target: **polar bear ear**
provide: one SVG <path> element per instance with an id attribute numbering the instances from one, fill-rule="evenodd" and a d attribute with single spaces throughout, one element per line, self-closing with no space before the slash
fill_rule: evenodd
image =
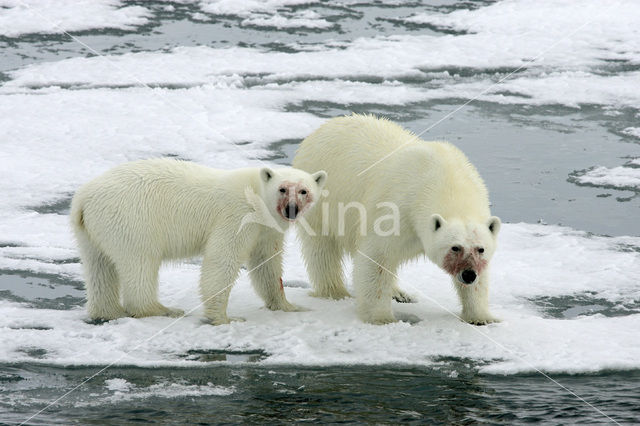
<path id="1" fill-rule="evenodd" d="M 433 214 L 430 218 L 430 229 L 435 232 L 436 231 L 443 226 L 447 222 L 438 214 Z"/>
<path id="2" fill-rule="evenodd" d="M 265 167 L 260 170 L 260 176 L 263 182 L 268 182 L 275 174 L 273 170 L 267 167 Z"/>
<path id="3" fill-rule="evenodd" d="M 487 224 L 490 231 L 494 236 L 497 236 L 501 226 L 501 220 L 497 216 L 493 216 L 491 217 L 490 217 Z"/>
<path id="4" fill-rule="evenodd" d="M 311 175 L 314 180 L 317 184 L 319 189 L 323 188 L 324 185 L 326 181 L 327 175 L 326 171 L 321 170 Z"/>

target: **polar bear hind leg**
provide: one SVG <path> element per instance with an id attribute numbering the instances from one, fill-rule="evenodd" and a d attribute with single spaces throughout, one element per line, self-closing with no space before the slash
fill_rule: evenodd
<path id="1" fill-rule="evenodd" d="M 114 263 L 92 243 L 84 231 L 76 232 L 79 248 L 84 271 L 87 295 L 87 308 L 90 318 L 94 320 L 110 320 L 128 316 L 120 303 L 118 275 Z"/>

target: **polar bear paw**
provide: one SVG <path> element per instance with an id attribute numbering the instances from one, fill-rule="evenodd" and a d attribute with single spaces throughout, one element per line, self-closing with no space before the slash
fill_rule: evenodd
<path id="1" fill-rule="evenodd" d="M 91 322 L 101 323 L 109 321 L 120 318 L 126 317 L 130 316 L 120 307 L 111 309 L 98 309 L 89 307 L 88 309 Z"/>
<path id="2" fill-rule="evenodd" d="M 403 291 L 396 287 L 393 291 L 392 298 L 396 301 L 400 303 L 417 303 L 417 301 L 415 297 Z"/>
<path id="3" fill-rule="evenodd" d="M 500 319 L 496 318 L 489 314 L 479 316 L 467 316 L 463 315 L 462 318 L 464 321 L 470 324 L 479 326 L 486 325 L 493 323 L 497 323 L 502 321 Z"/>
<path id="4" fill-rule="evenodd" d="M 180 309 L 167 307 L 159 303 L 155 303 L 141 307 L 135 306 L 126 306 L 125 309 L 131 317 L 138 318 L 157 316 L 180 317 L 184 315 L 184 311 Z"/>
<path id="5" fill-rule="evenodd" d="M 303 312 L 310 311 L 310 309 L 300 306 L 288 302 L 276 305 L 266 306 L 271 310 L 280 310 L 286 312 Z"/>
<path id="6" fill-rule="evenodd" d="M 315 290 L 309 293 L 310 296 L 318 298 L 326 298 L 335 300 L 339 300 L 352 297 L 350 293 L 345 289 L 333 288 L 326 290 Z"/>
<path id="7" fill-rule="evenodd" d="M 214 326 L 229 324 L 232 322 L 245 322 L 246 320 L 245 318 L 241 317 L 227 317 L 225 316 L 224 318 L 210 319 L 209 320 L 210 324 Z"/>
<path id="8" fill-rule="evenodd" d="M 165 315 L 166 316 L 175 318 L 182 317 L 186 314 L 185 313 L 184 310 L 176 308 L 173 308 L 167 307 L 167 311 Z"/>
<path id="9" fill-rule="evenodd" d="M 362 309 L 359 313 L 360 319 L 365 322 L 376 325 L 381 325 L 393 323 L 398 321 L 392 313 L 388 313 L 378 312 L 374 313 L 370 312 L 362 312 Z"/>

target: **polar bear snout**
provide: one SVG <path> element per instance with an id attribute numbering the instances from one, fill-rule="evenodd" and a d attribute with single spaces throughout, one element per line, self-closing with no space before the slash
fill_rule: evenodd
<path id="1" fill-rule="evenodd" d="M 297 204 L 293 203 L 289 203 L 291 204 L 286 205 L 282 212 L 284 217 L 290 220 L 295 220 L 300 211 Z"/>
<path id="2" fill-rule="evenodd" d="M 457 279 L 461 282 L 465 284 L 470 285 L 474 283 L 477 277 L 477 275 L 475 271 L 471 269 L 466 269 L 468 270 L 464 270 L 458 275 Z"/>

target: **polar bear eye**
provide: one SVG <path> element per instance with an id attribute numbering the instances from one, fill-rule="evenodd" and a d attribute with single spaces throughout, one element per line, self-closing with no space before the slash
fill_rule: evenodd
<path id="1" fill-rule="evenodd" d="M 454 246 L 450 249 L 454 252 L 457 252 L 461 250 L 462 249 L 458 246 Z"/>
<path id="2" fill-rule="evenodd" d="M 285 193 L 286 191 L 286 189 L 284 188 L 280 188 L 280 193 Z"/>
<path id="3" fill-rule="evenodd" d="M 479 249 L 478 247 L 478 252 L 480 253 L 484 253 L 485 249 L 484 251 L 484 248 L 480 247 Z"/>
<path id="4" fill-rule="evenodd" d="M 300 194 L 305 195 L 307 194 L 307 191 L 306 190 L 302 190 L 301 189 Z"/>

